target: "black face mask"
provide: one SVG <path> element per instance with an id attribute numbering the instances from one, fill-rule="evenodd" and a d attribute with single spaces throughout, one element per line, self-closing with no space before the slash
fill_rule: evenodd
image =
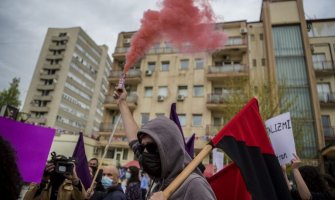
<path id="1" fill-rule="evenodd" d="M 161 176 L 162 169 L 161 168 L 161 164 L 159 152 L 153 154 L 145 152 L 144 151 L 140 157 L 139 156 L 139 161 L 140 165 L 144 168 L 142 169 L 151 176 L 155 178 L 160 178 Z"/>

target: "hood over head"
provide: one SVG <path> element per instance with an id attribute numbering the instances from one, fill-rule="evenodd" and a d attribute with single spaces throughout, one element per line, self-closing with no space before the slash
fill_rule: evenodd
<path id="1" fill-rule="evenodd" d="M 172 181 L 184 168 L 187 164 L 191 162 L 191 159 L 185 149 L 184 141 L 177 125 L 171 120 L 166 117 L 159 117 L 148 122 L 142 126 L 137 135 L 140 142 L 140 135 L 144 133 L 150 136 L 154 140 L 157 145 L 159 152 L 161 160 L 162 171 L 161 178 L 165 181 L 164 185 Z"/>

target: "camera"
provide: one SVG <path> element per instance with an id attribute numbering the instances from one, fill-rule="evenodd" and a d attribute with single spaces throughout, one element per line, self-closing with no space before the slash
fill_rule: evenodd
<path id="1" fill-rule="evenodd" d="M 72 174 L 73 169 L 74 165 L 73 163 L 77 162 L 71 157 L 68 158 L 62 155 L 56 155 L 55 151 L 54 153 L 53 151 L 51 154 L 52 157 L 50 162 L 52 162 L 55 166 L 55 172 L 61 174 Z"/>

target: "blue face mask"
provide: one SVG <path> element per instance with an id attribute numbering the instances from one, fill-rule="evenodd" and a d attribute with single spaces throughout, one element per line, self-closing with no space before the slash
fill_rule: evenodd
<path id="1" fill-rule="evenodd" d="M 128 172 L 126 172 L 126 177 L 128 180 L 131 176 L 132 175 Z"/>
<path id="2" fill-rule="evenodd" d="M 101 180 L 101 182 L 104 188 L 107 189 L 111 187 L 113 183 L 113 180 L 111 179 L 107 176 L 103 176 Z"/>

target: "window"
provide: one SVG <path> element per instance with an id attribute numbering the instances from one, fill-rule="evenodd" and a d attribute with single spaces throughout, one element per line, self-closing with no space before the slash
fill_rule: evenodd
<path id="1" fill-rule="evenodd" d="M 141 123 L 142 125 L 148 122 L 149 120 L 149 115 L 151 114 L 147 113 L 141 113 Z"/>
<path id="2" fill-rule="evenodd" d="M 257 63 L 256 59 L 254 59 L 252 60 L 253 66 L 254 67 L 258 66 L 257 65 Z"/>
<path id="3" fill-rule="evenodd" d="M 114 150 L 114 148 L 110 148 L 107 150 L 106 157 L 110 159 L 114 159 L 115 148 Z"/>
<path id="4" fill-rule="evenodd" d="M 148 62 L 147 69 L 151 71 L 154 71 L 156 63 L 154 62 Z"/>
<path id="5" fill-rule="evenodd" d="M 265 66 L 266 64 L 266 59 L 264 58 L 262 58 L 262 66 Z"/>
<path id="6" fill-rule="evenodd" d="M 201 126 L 202 124 L 202 115 L 200 114 L 193 114 L 192 117 L 192 126 Z"/>
<path id="7" fill-rule="evenodd" d="M 199 86 L 194 86 L 193 91 L 193 93 L 194 91 L 193 96 L 198 97 L 205 95 L 203 94 L 204 92 L 203 86 L 201 86 L 197 85 Z"/>
<path id="8" fill-rule="evenodd" d="M 181 60 L 180 61 L 180 69 L 184 70 L 188 69 L 189 63 L 189 59 L 183 59 Z"/>
<path id="9" fill-rule="evenodd" d="M 124 148 L 126 149 L 123 149 L 123 158 L 121 159 L 126 160 L 128 159 L 128 149 Z"/>
<path id="10" fill-rule="evenodd" d="M 178 114 L 178 118 L 180 122 L 181 127 L 182 126 L 186 126 L 186 114 Z"/>
<path id="11" fill-rule="evenodd" d="M 198 59 L 195 59 L 195 69 L 203 69 L 204 67 L 204 59 L 200 58 L 196 58 Z"/>
<path id="12" fill-rule="evenodd" d="M 168 87 L 166 86 L 160 86 L 158 89 L 158 95 L 161 96 L 167 97 L 168 95 Z"/>
<path id="13" fill-rule="evenodd" d="M 254 34 L 250 34 L 250 39 L 251 41 L 255 41 L 255 35 Z"/>
<path id="14" fill-rule="evenodd" d="M 178 95 L 183 95 L 185 98 L 187 95 L 187 86 L 178 86 Z"/>
<path id="15" fill-rule="evenodd" d="M 322 122 L 322 124 L 324 132 L 324 136 L 333 136 L 334 134 L 334 132 L 331 126 L 330 117 L 329 115 L 323 115 L 321 116 Z"/>
<path id="16" fill-rule="evenodd" d="M 161 62 L 162 68 L 161 70 L 164 71 L 169 71 L 169 67 L 170 63 L 169 61 L 163 61 Z"/>
<path id="17" fill-rule="evenodd" d="M 263 34 L 261 32 L 259 35 L 259 39 L 262 40 L 263 40 Z"/>
<path id="18" fill-rule="evenodd" d="M 324 64 L 326 60 L 326 57 L 324 53 L 319 53 L 317 54 L 313 54 L 312 56 L 314 69 L 318 69 L 320 70 L 324 69 Z"/>
<path id="19" fill-rule="evenodd" d="M 156 117 L 166 116 L 165 115 L 164 113 L 156 113 Z"/>
<path id="20" fill-rule="evenodd" d="M 216 126 L 222 126 L 223 125 L 222 121 L 223 121 L 221 117 L 214 117 L 213 120 L 213 125 Z"/>
<path id="21" fill-rule="evenodd" d="M 153 87 L 145 87 L 144 96 L 147 97 L 152 97 Z"/>
<path id="22" fill-rule="evenodd" d="M 318 83 L 317 85 L 317 89 L 319 97 L 319 99 L 321 102 L 325 102 L 325 103 L 329 102 L 329 97 L 331 97 L 330 92 L 331 94 L 331 90 L 330 85 L 329 83 Z"/>

